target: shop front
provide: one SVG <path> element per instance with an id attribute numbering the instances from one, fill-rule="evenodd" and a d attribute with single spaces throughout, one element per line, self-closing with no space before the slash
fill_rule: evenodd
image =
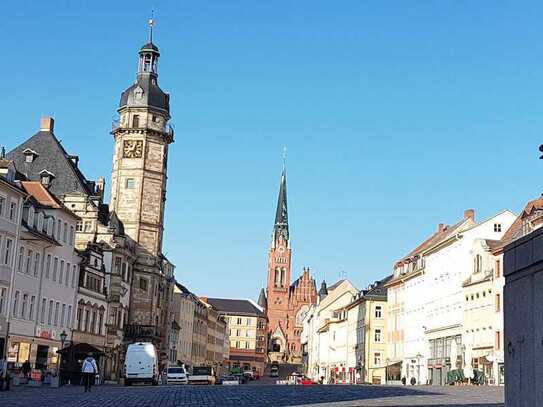
<path id="1" fill-rule="evenodd" d="M 58 370 L 58 358 L 57 351 L 61 346 L 60 342 L 39 337 L 30 338 L 19 336 L 10 336 L 8 346 L 7 363 L 8 361 L 8 369 L 13 370 L 21 369 L 23 363 L 28 361 L 33 369 L 38 369 L 47 372 L 47 371 L 56 373 Z"/>

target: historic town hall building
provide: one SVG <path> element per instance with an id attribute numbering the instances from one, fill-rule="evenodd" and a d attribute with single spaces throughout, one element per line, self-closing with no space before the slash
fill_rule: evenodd
<path id="1" fill-rule="evenodd" d="M 269 357 L 271 361 L 277 360 L 286 362 L 297 363 L 301 362 L 301 348 L 300 337 L 302 330 L 302 321 L 310 306 L 316 302 L 317 295 L 315 281 L 310 275 L 309 268 L 304 268 L 302 275 L 291 284 L 291 249 L 289 231 L 287 203 L 286 172 L 283 168 L 271 245 L 269 250 L 267 288 L 266 292 L 262 289 L 259 299 L 259 305 L 264 308 L 268 319 L 269 343 Z"/>

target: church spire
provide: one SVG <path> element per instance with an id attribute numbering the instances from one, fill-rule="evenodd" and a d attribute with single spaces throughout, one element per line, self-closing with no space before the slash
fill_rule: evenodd
<path id="1" fill-rule="evenodd" d="M 280 187 L 278 198 L 275 221 L 274 230 L 274 242 L 278 240 L 281 235 L 287 242 L 289 238 L 288 215 L 287 202 L 286 170 L 284 164 L 281 176 Z"/>

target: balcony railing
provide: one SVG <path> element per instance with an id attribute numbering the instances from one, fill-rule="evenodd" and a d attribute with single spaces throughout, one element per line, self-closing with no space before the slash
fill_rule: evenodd
<path id="1" fill-rule="evenodd" d="M 140 340 L 144 341 L 146 340 L 150 341 L 161 337 L 161 333 L 160 329 L 153 325 L 145 325 L 131 324 L 127 324 L 124 328 L 124 335 L 125 339 L 132 340 Z"/>

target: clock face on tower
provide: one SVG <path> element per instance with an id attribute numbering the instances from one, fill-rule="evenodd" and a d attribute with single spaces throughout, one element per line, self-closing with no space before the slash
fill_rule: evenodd
<path id="1" fill-rule="evenodd" d="M 123 146 L 123 154 L 124 158 L 140 158 L 142 157 L 143 147 L 143 141 L 141 140 L 125 140 Z"/>

